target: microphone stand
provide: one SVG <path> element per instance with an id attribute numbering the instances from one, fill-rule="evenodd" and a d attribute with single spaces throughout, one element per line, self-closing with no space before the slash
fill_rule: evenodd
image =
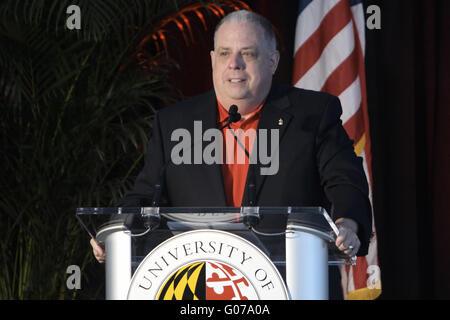
<path id="1" fill-rule="evenodd" d="M 230 126 L 230 123 L 240 121 L 241 117 L 240 113 L 238 113 L 238 108 L 235 104 L 229 107 L 229 115 L 226 125 L 222 126 L 221 130 L 227 127 L 231 132 L 236 141 L 239 145 L 244 151 L 249 161 L 248 184 L 248 206 L 253 207 L 256 203 L 256 186 L 255 179 L 254 166 L 250 162 L 250 155 L 248 151 L 234 132 Z M 244 223 L 250 230 L 259 223 L 259 218 L 252 216 L 244 216 Z"/>

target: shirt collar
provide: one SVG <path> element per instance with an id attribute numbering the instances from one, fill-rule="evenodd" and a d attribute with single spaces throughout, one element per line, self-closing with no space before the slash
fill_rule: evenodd
<path id="1" fill-rule="evenodd" d="M 218 123 L 220 124 L 224 124 L 227 122 L 228 118 L 228 112 L 219 101 L 217 98 L 218 118 Z M 238 121 L 243 123 L 249 121 L 259 118 L 261 115 L 261 110 L 265 103 L 267 99 L 267 96 L 258 107 L 258 108 L 254 111 L 244 120 L 242 120 Z"/>

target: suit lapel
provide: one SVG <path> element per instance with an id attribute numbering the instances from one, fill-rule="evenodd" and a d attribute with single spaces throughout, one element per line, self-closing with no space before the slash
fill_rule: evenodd
<path id="1" fill-rule="evenodd" d="M 275 84 L 273 84 L 270 94 L 261 112 L 261 117 L 258 124 L 258 147 L 253 149 L 260 151 L 260 146 L 263 142 L 268 144 L 267 150 L 267 155 L 274 156 L 274 146 L 271 145 L 271 130 L 279 130 L 279 138 L 278 147 L 280 146 L 284 135 L 292 119 L 292 115 L 285 110 L 290 106 L 290 102 L 286 94 L 284 94 L 279 86 Z M 267 167 L 271 164 L 261 165 L 259 153 L 258 155 L 256 164 L 250 165 L 248 174 L 242 203 L 245 205 L 248 203 L 248 187 L 251 170 L 253 170 L 254 179 L 256 187 L 256 201 L 267 176 L 261 174 L 261 168 Z M 260 129 L 267 129 L 267 140 L 263 141 L 260 138 Z"/>

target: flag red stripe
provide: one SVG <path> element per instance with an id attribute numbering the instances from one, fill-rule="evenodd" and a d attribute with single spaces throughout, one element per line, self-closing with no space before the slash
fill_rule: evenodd
<path id="1" fill-rule="evenodd" d="M 350 10 L 348 10 L 348 6 L 345 1 L 341 1 L 329 11 L 322 21 L 319 27 L 311 36 L 309 39 L 305 41 L 295 54 L 293 70 L 293 84 L 296 84 L 316 62 L 329 42 L 337 34 L 351 21 Z"/>
<path id="2" fill-rule="evenodd" d="M 356 267 L 353 267 L 353 278 L 355 290 L 359 289 L 364 288 L 367 286 L 367 274 L 368 264 L 366 258 L 367 257 L 357 257 L 357 260 Z"/>
<path id="3" fill-rule="evenodd" d="M 358 54 L 357 50 L 355 50 L 337 67 L 327 79 L 321 91 L 327 92 L 333 95 L 338 96 L 353 83 L 356 79 L 358 75 L 358 71 L 355 67 L 358 61 Z"/>
<path id="4" fill-rule="evenodd" d="M 360 140 L 362 136 L 365 132 L 365 129 L 363 119 L 364 116 L 362 106 L 360 106 L 356 112 L 344 123 L 344 127 L 346 131 L 349 136 L 354 141 L 355 145 Z M 367 135 L 366 138 L 367 140 Z"/>

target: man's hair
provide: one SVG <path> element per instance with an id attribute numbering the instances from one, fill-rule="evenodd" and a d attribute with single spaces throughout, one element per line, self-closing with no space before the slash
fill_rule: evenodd
<path id="1" fill-rule="evenodd" d="M 254 12 L 249 11 L 245 10 L 238 10 L 240 11 L 235 11 L 225 16 L 217 25 L 215 29 L 214 38 L 214 50 L 216 46 L 216 36 L 219 29 L 224 23 L 228 22 L 251 23 L 261 27 L 264 33 L 264 37 L 269 48 L 276 51 L 276 37 L 271 23 L 264 17 Z"/>

